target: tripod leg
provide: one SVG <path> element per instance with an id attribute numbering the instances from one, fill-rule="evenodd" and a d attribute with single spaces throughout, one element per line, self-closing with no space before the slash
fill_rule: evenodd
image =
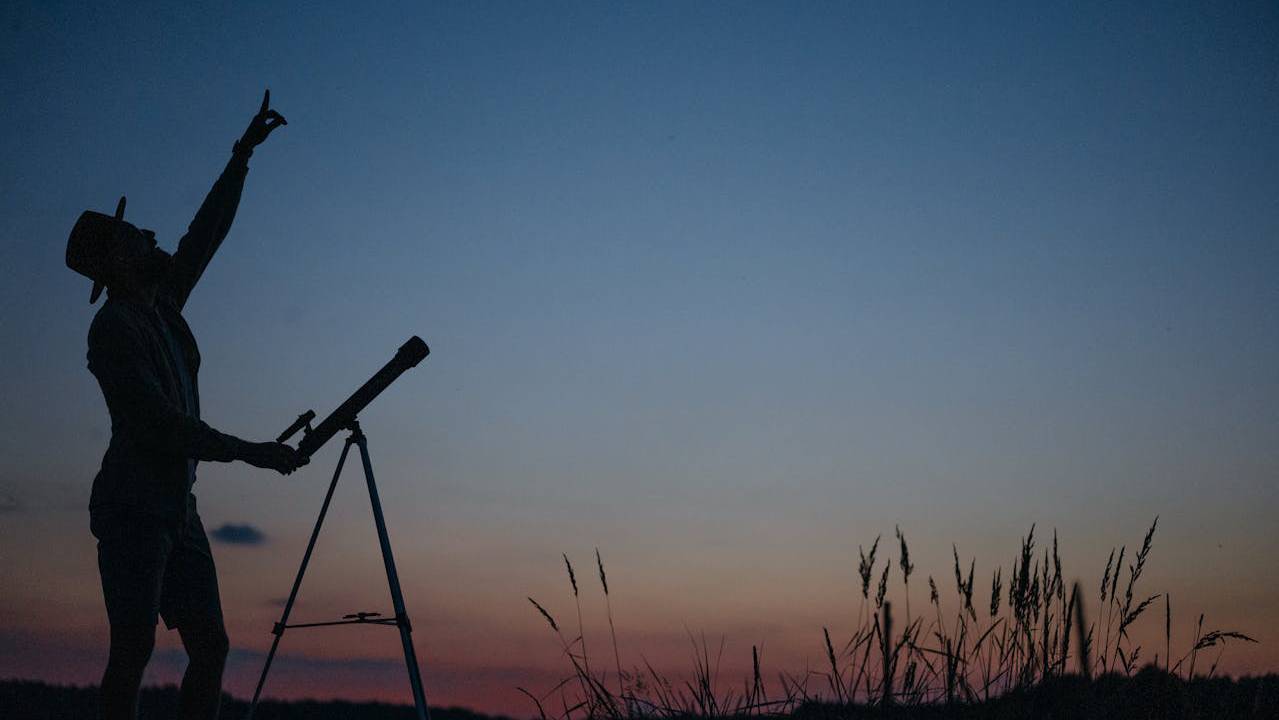
<path id="1" fill-rule="evenodd" d="M 248 711 L 245 720 L 252 720 L 253 715 L 273 660 L 283 635 L 322 525 L 324 521 L 339 478 L 354 439 L 349 437 L 344 446 L 325 497 L 281 617 L 272 630 L 275 637 L 267 656 Z"/>
<path id="2" fill-rule="evenodd" d="M 381 505 L 374 479 L 366 438 L 356 425 L 353 434 L 354 441 L 359 445 L 379 541 L 390 588 L 397 625 L 400 633 L 415 706 L 419 720 L 429 720 L 429 714 L 416 655 L 411 635 L 411 627 L 405 607 Z"/>

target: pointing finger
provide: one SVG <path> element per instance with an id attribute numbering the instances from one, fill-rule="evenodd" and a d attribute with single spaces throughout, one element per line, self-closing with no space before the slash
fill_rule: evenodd
<path id="1" fill-rule="evenodd" d="M 264 91 L 264 97 L 259 111 L 259 115 L 264 114 L 268 111 L 270 98 L 270 93 L 269 88 Z"/>

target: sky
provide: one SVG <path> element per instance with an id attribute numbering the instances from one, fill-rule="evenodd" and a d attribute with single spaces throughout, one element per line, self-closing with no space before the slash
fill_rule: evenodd
<path id="1" fill-rule="evenodd" d="M 690 668 L 687 631 L 726 638 L 726 669 L 747 668 L 753 643 L 772 667 L 796 671 L 822 657 L 821 626 L 849 627 L 860 599 L 856 549 L 901 526 L 919 572 L 949 578 L 952 542 L 985 576 L 1012 557 L 1028 528 L 1057 529 L 1068 574 L 1095 585 L 1112 546 L 1136 546 L 1156 514 L 1160 519 L 1143 587 L 1172 596 L 1175 643 L 1188 644 L 1195 616 L 1262 641 L 1228 649 L 1221 666 L 1232 674 L 1279 670 L 1279 529 L 1279 16 L 1274 3 L 408 3 L 221 5 L 132 3 L 125 7 L 14 2 L 0 12 L 0 370 L 0 676 L 95 683 L 106 657 L 106 625 L 87 514 L 88 491 L 110 434 L 105 405 L 85 362 L 89 281 L 64 267 L 65 238 L 82 209 L 108 211 L 127 193 L 127 217 L 173 248 L 267 89 L 288 123 L 255 152 L 234 228 L 184 311 L 200 343 L 202 415 L 214 427 L 255 441 L 272 438 L 303 410 L 330 411 L 416 333 L 433 351 L 362 414 L 431 701 L 528 716 L 535 711 L 514 686 L 550 689 L 569 669 L 528 595 L 565 620 L 575 613 L 560 553 L 578 566 L 588 649 L 607 647 L 603 600 L 591 567 L 597 546 L 606 564 L 623 663 Z M 206 527 L 238 526 L 214 541 L 232 648 L 225 689 L 248 696 L 341 446 L 333 440 L 301 472 L 285 478 L 239 464 L 201 464 L 196 491 Z M 359 628 L 287 635 L 268 694 L 409 700 L 393 631 Z M 349 467 L 293 616 L 301 621 L 389 607 L 365 490 Z M 162 633 L 148 682 L 175 681 L 184 661 L 174 633 Z"/>

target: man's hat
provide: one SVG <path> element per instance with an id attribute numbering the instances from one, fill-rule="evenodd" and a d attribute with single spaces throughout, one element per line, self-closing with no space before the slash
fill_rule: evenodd
<path id="1" fill-rule="evenodd" d="M 126 224 L 123 220 L 126 199 L 123 195 L 118 202 L 114 217 L 93 211 L 84 211 L 71 231 L 66 250 L 66 265 L 71 269 L 93 280 L 94 283 L 89 302 L 94 304 L 99 297 L 105 284 L 111 280 L 110 274 L 113 264 L 113 256 L 122 227 Z"/>

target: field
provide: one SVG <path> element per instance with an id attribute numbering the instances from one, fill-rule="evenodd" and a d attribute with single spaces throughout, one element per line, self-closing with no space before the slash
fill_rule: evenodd
<path id="1" fill-rule="evenodd" d="M 1156 517 L 1136 550 L 1112 549 L 1098 583 L 1086 592 L 1080 582 L 1066 583 L 1056 537 L 1040 548 L 1033 529 L 1021 540 L 1016 562 L 993 572 L 986 592 L 978 593 L 974 558 L 966 566 L 953 549 L 953 578 L 944 592 L 933 576 L 924 576 L 930 603 L 913 616 L 908 606 L 900 614 L 886 598 L 894 580 L 908 588 L 915 571 L 905 534 L 895 531 L 896 561 L 891 561 L 881 537 L 859 551 L 860 623 L 849 638 L 836 638 L 822 628 L 824 668 L 799 674 L 764 672 L 758 650 L 752 647 L 751 676 L 721 683 L 719 668 L 722 651 L 692 637 L 692 671 L 675 678 L 649 665 L 624 669 L 616 638 L 605 563 L 597 551 L 595 571 L 604 597 L 612 651 L 605 657 L 587 657 L 582 631 L 579 576 L 566 555 L 563 561 L 578 618 L 572 633 L 534 598 L 528 600 L 550 631 L 567 665 L 563 680 L 550 689 L 519 689 L 529 698 L 529 716 L 542 720 L 637 720 L 641 718 L 793 718 L 800 720 L 871 717 L 912 718 L 1279 718 L 1279 674 L 1244 679 L 1218 676 L 1218 664 L 1228 644 L 1257 641 L 1240 631 L 1205 629 L 1204 616 L 1198 615 L 1191 644 L 1181 649 L 1172 646 L 1173 611 L 1167 594 L 1145 594 L 1139 585 L 1159 525 Z M 16 720 L 94 717 L 97 691 L 91 687 L 58 687 L 36 682 L 0 681 L 0 717 Z M 259 720 L 412 718 L 412 707 L 383 704 L 303 701 L 263 703 L 256 716 Z M 175 687 L 145 689 L 141 718 L 171 717 L 177 704 Z M 1153 614 L 1163 623 L 1163 646 L 1149 650 L 1135 643 L 1129 631 L 1138 619 Z M 486 716 L 455 707 L 432 709 L 434 720 L 480 720 Z M 247 703 L 227 696 L 222 717 L 242 718 Z M 1084 607 L 1095 599 L 1100 611 L 1090 616 Z"/>

